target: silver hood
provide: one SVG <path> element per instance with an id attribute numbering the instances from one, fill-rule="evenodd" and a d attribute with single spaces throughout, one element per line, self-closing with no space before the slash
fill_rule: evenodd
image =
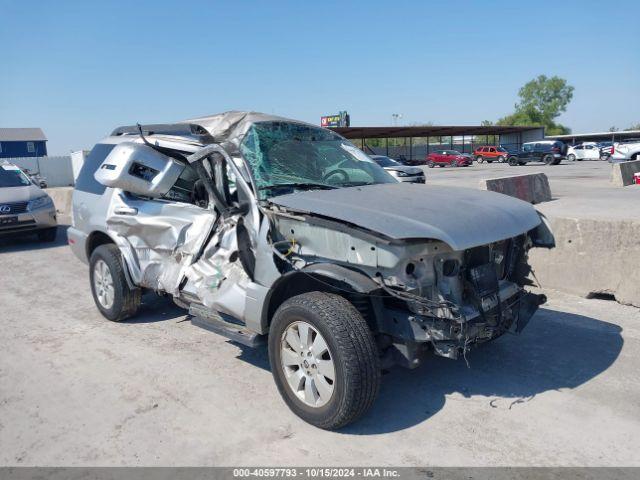
<path id="1" fill-rule="evenodd" d="M 455 187 L 428 186 L 411 184 L 397 184 L 393 183 L 326 190 L 303 191 L 270 198 L 272 203 L 296 212 L 313 214 L 346 222 L 380 234 L 391 239 L 433 239 L 445 242 L 454 250 L 462 250 L 517 236 L 537 227 L 542 222 L 536 210 L 528 203 L 499 193 Z"/>
<path id="2" fill-rule="evenodd" d="M 0 204 L 19 202 L 26 202 L 44 195 L 45 193 L 38 187 L 34 185 L 27 185 L 29 186 L 9 187 L 0 187 Z"/>

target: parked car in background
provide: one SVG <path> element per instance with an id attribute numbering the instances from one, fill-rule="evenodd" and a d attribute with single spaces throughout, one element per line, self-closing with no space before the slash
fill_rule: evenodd
<path id="1" fill-rule="evenodd" d="M 20 234 L 37 234 L 40 241 L 51 242 L 56 239 L 57 225 L 56 211 L 52 200 L 48 195 L 32 182 L 30 178 L 16 165 L 5 162 L 0 165 L 0 236 Z"/>
<path id="2" fill-rule="evenodd" d="M 27 169 L 23 169 L 23 170 L 28 176 L 34 184 L 39 186 L 41 188 L 47 188 L 46 178 L 42 177 L 39 173 L 34 173 Z"/>
<path id="3" fill-rule="evenodd" d="M 384 168 L 385 170 L 399 181 L 407 183 L 425 183 L 425 176 L 423 171 L 420 167 L 402 165 L 402 164 L 386 156 L 378 155 L 371 155 L 370 157 L 380 166 Z"/>
<path id="4" fill-rule="evenodd" d="M 547 140 L 540 140 L 542 141 L 523 143 L 521 151 L 516 154 L 510 154 L 508 161 L 509 165 L 514 166 L 519 165 L 523 165 L 530 162 L 542 162 L 548 165 L 556 165 L 566 158 L 567 147 L 563 142 Z"/>
<path id="5" fill-rule="evenodd" d="M 635 140 L 631 141 L 617 143 L 613 145 L 611 149 L 611 153 L 609 161 L 615 161 L 640 160 L 640 140 Z"/>
<path id="6" fill-rule="evenodd" d="M 437 150 L 430 153 L 426 156 L 427 165 L 431 168 L 435 166 L 449 166 L 460 167 L 472 165 L 471 157 L 464 155 L 460 152 L 455 150 Z"/>
<path id="7" fill-rule="evenodd" d="M 504 162 L 509 158 L 509 152 L 505 148 L 498 146 L 485 146 L 474 149 L 473 154 L 477 162 L 487 161 L 488 163 L 492 163 L 493 161 Z"/>
<path id="8" fill-rule="evenodd" d="M 580 144 L 567 147 L 567 160 L 570 161 L 593 160 L 599 160 L 601 157 L 600 149 L 596 142 L 584 142 Z"/>

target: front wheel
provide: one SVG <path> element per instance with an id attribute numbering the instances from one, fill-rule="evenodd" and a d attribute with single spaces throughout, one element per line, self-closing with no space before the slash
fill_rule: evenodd
<path id="1" fill-rule="evenodd" d="M 372 335 L 365 320 L 351 303 L 338 295 L 319 292 L 310 292 L 290 298 L 281 305 L 274 315 L 269 334 L 269 359 L 274 380 L 284 401 L 294 413 L 307 422 L 324 429 L 337 429 L 354 421 L 366 412 L 372 405 L 379 389 L 381 370 L 378 352 Z"/>
<path id="2" fill-rule="evenodd" d="M 106 244 L 98 247 L 94 250 L 90 258 L 90 281 L 93 297 L 97 308 L 105 318 L 117 322 L 135 315 L 141 303 L 141 292 L 140 288 L 130 289 L 125 276 L 121 253 L 115 244 Z"/>
<path id="3" fill-rule="evenodd" d="M 546 165 L 553 165 L 555 159 L 553 155 L 547 154 L 549 155 L 545 155 L 542 160 Z"/>
<path id="4" fill-rule="evenodd" d="M 571 162 L 576 161 L 576 156 L 574 154 L 570 154 L 567 156 L 567 160 Z"/>
<path id="5" fill-rule="evenodd" d="M 428 161 L 428 164 L 427 164 L 429 168 L 434 168 L 435 165 L 433 161 Z"/>
<path id="6" fill-rule="evenodd" d="M 518 166 L 519 162 L 518 158 L 514 156 L 510 157 L 509 156 L 508 163 L 511 166 Z"/>

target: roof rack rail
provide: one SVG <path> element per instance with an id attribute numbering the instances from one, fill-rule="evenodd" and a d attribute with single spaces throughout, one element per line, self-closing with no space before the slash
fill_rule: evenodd
<path id="1" fill-rule="evenodd" d="M 141 125 L 142 132 L 145 136 L 160 135 L 188 136 L 200 140 L 207 140 L 211 141 L 212 137 L 202 126 L 196 124 L 182 123 L 174 124 L 155 124 Z M 111 136 L 134 135 L 138 135 L 140 132 L 138 125 L 132 125 L 130 126 L 122 126 L 117 128 L 112 131 Z"/>

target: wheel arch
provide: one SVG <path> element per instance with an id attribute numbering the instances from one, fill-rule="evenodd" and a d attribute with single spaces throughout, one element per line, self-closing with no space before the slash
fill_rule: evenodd
<path id="1" fill-rule="evenodd" d="M 87 238 L 85 249 L 86 249 L 86 257 L 89 262 L 92 254 L 100 245 L 113 244 L 119 248 L 122 257 L 125 275 L 129 288 L 136 288 L 141 276 L 135 253 L 123 239 L 119 240 L 111 235 L 103 231 L 97 230 L 90 234 Z"/>
<path id="2" fill-rule="evenodd" d="M 355 270 L 335 264 L 313 264 L 301 270 L 289 272 L 278 279 L 271 287 L 263 305 L 261 320 L 263 330 L 267 331 L 274 314 L 282 303 L 293 296 L 314 291 L 319 291 L 335 293 L 344 297 L 354 305 L 372 327 L 370 311 L 372 307 L 370 300 L 364 296 L 380 287 L 369 277 Z"/>

